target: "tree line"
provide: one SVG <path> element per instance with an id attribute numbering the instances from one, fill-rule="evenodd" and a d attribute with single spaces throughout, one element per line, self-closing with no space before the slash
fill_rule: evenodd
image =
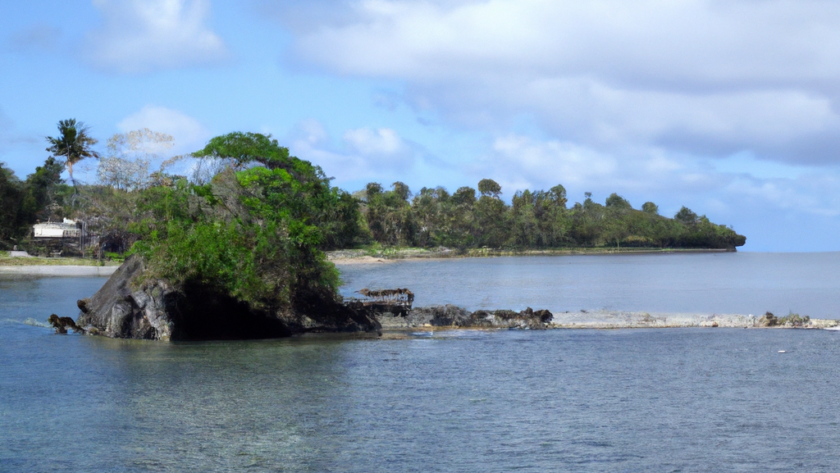
<path id="1" fill-rule="evenodd" d="M 423 188 L 413 196 L 408 186 L 397 181 L 387 191 L 378 183 L 369 183 L 364 191 L 356 194 L 363 219 L 361 242 L 366 238 L 384 245 L 429 247 L 539 249 L 574 247 L 714 248 L 719 249 L 734 248 L 745 243 L 746 238 L 728 227 L 710 222 L 708 218 L 683 207 L 672 219 L 659 215 L 658 206 L 651 202 L 645 202 L 638 211 L 626 200 L 613 192 L 602 205 L 593 201 L 589 192 L 584 201 L 569 207 L 565 188 L 560 184 L 548 190 L 530 190 L 516 191 L 509 204 L 501 199 L 502 186 L 490 179 L 482 179 L 476 188 L 462 187 L 451 193 L 442 187 Z"/>
<path id="2" fill-rule="evenodd" d="M 189 155 L 194 161 L 189 177 L 169 173 L 170 166 L 185 156 L 163 156 L 173 142 L 172 137 L 145 129 L 114 135 L 109 141 L 105 156 L 91 150 L 97 141 L 90 137 L 89 129 L 75 120 L 64 120 L 58 123 L 59 136 L 47 138 L 49 158 L 23 181 L 0 162 L 0 249 L 34 244 L 28 236 L 33 222 L 65 217 L 83 219 L 91 232 L 98 233 L 106 251 L 127 252 L 138 242 L 161 241 L 162 229 L 150 233 L 148 229 L 156 226 L 150 217 L 168 219 L 215 199 L 230 209 L 251 205 L 247 191 L 227 200 L 206 190 L 221 180 L 248 173 L 261 177 L 259 168 L 277 171 L 287 186 L 295 181 L 306 183 L 293 192 L 294 200 L 281 192 L 270 197 L 279 213 L 296 216 L 276 229 L 291 235 L 304 227 L 308 243 L 319 250 L 354 248 L 370 245 L 455 248 L 536 249 L 579 247 L 728 248 L 744 245 L 745 237 L 684 207 L 672 218 L 659 215 L 658 205 L 648 201 L 636 210 L 620 195 L 611 194 L 603 204 L 596 203 L 587 192 L 582 203 L 569 204 L 565 188 L 561 184 L 546 190 L 517 190 L 508 203 L 502 199 L 502 187 L 490 178 L 479 181 L 476 188 L 462 187 L 452 192 L 442 187 L 423 188 L 415 193 L 399 180 L 387 188 L 378 183 L 370 183 L 362 190 L 352 194 L 331 186 L 319 167 L 295 157 L 268 136 L 252 133 L 233 133 L 213 138 L 205 148 Z M 86 158 L 99 159 L 96 184 L 79 184 L 72 178 L 72 165 Z M 59 177 L 65 166 L 71 174 L 71 186 Z M 260 179 L 252 176 L 241 183 L 244 188 Z M 262 192 L 274 185 L 260 180 Z M 165 204 L 168 213 L 160 214 L 159 206 Z M 175 211 L 179 205 L 189 208 Z M 162 160 L 157 170 L 151 169 Z"/>

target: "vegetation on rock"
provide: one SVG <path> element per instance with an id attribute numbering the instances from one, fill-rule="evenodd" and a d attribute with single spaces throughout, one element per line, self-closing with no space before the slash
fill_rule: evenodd
<path id="1" fill-rule="evenodd" d="M 336 225 L 336 215 L 342 215 L 353 202 L 344 192 L 332 187 L 319 167 L 289 155 L 288 150 L 264 135 L 235 133 L 216 138 L 195 155 L 233 161 L 234 165 L 217 174 L 207 185 L 192 184 L 183 179 L 170 186 L 159 186 L 145 189 L 138 200 L 137 216 L 129 228 L 138 238 L 131 251 L 143 256 L 151 275 L 164 278 L 177 285 L 196 283 L 215 288 L 258 309 L 273 311 L 290 309 L 299 299 L 314 296 L 332 299 L 338 286 L 338 273 L 319 248 L 340 243 L 342 238 L 353 238 L 354 228 Z"/>

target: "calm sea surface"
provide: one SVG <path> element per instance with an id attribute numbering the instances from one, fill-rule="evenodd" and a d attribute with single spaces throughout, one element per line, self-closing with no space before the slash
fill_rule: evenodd
<path id="1" fill-rule="evenodd" d="M 714 329 L 503 331 L 451 331 L 412 334 L 407 340 L 304 338 L 241 342 L 160 343 L 55 335 L 26 318 L 43 322 L 50 313 L 76 316 L 75 299 L 92 294 L 105 280 L 100 278 L 46 278 L 38 279 L 0 279 L 0 471 L 261 471 L 352 472 L 435 471 L 491 472 L 524 471 L 839 471 L 840 411 L 836 398 L 840 388 L 840 333 L 823 331 Z M 368 286 L 417 288 L 419 303 L 452 302 L 473 307 L 486 305 L 632 309 L 649 302 L 648 310 L 759 312 L 778 300 L 801 312 L 827 316 L 836 313 L 838 255 L 741 255 L 665 255 L 616 257 L 526 258 L 407 263 L 345 268 L 346 290 Z M 743 310 L 736 292 L 741 290 L 750 308 Z M 542 293 L 544 304 L 528 299 Z"/>
<path id="2" fill-rule="evenodd" d="M 472 310 L 481 308 L 521 310 L 527 307 L 560 311 L 600 309 L 660 312 L 681 312 L 762 314 L 768 310 L 778 315 L 786 315 L 791 311 L 814 318 L 840 318 L 840 252 L 830 253 L 729 253 L 618 255 L 587 256 L 471 258 L 341 266 L 343 281 L 342 295 L 353 297 L 358 289 L 406 287 L 415 292 L 417 306 L 449 303 L 464 306 Z"/>

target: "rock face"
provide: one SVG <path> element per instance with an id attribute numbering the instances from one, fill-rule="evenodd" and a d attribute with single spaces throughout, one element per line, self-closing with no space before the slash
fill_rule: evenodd
<path id="1" fill-rule="evenodd" d="M 307 332 L 345 332 L 378 330 L 381 325 L 370 315 L 315 296 L 298 301 L 297 306 L 290 312 L 272 313 L 252 309 L 249 305 L 201 285 L 191 283 L 177 289 L 166 281 L 157 279 L 139 279 L 145 272 L 143 260 L 131 256 L 93 297 L 77 302 L 81 312 L 77 324 L 91 333 L 117 338 L 164 340 L 198 340 L 276 338 Z"/>
<path id="2" fill-rule="evenodd" d="M 451 305 L 414 308 L 404 317 L 387 312 L 375 314 L 384 329 L 412 328 L 427 326 L 440 327 L 487 328 L 515 328 L 544 329 L 552 319 L 552 314 L 546 310 L 535 311 L 530 308 L 517 312 L 506 310 L 485 311 L 481 310 L 470 312 L 460 307 Z"/>

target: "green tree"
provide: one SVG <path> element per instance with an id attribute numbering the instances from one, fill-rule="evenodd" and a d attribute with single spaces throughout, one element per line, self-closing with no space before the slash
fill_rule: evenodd
<path id="1" fill-rule="evenodd" d="M 481 195 L 475 205 L 475 213 L 474 240 L 478 246 L 501 247 L 509 240 L 508 220 L 507 215 L 508 208 L 500 198 L 501 186 L 491 179 L 482 179 L 478 184 L 478 189 Z"/>
<path id="2" fill-rule="evenodd" d="M 496 198 L 498 198 L 501 193 L 501 187 L 498 183 L 491 179 L 482 179 L 478 184 L 478 190 L 481 195 Z"/>
<path id="3" fill-rule="evenodd" d="M 247 132 L 234 132 L 212 138 L 203 149 L 191 154 L 197 158 L 208 158 L 228 160 L 232 162 L 235 169 L 241 169 L 250 163 L 257 162 L 262 164 L 270 169 L 281 167 L 289 167 L 291 163 L 288 148 L 279 146 L 278 142 L 269 135 Z"/>
<path id="4" fill-rule="evenodd" d="M 4 163 L 0 161 L 0 247 L 11 248 L 14 240 L 20 235 L 23 222 L 21 218 L 21 208 L 24 198 L 24 191 L 23 186 L 12 170 L 6 168 Z"/>
<path id="5" fill-rule="evenodd" d="M 297 205 L 307 204 L 305 210 L 299 209 L 299 218 L 308 225 L 314 226 L 321 234 L 316 245 L 320 248 L 334 248 L 352 244 L 364 236 L 363 228 L 359 225 L 360 219 L 358 204 L 349 194 L 337 188 L 329 187 L 330 179 L 326 177 L 321 168 L 309 162 L 290 155 L 288 148 L 280 146 L 278 142 L 269 135 L 247 132 L 234 132 L 212 138 L 203 149 L 191 154 L 196 158 L 226 161 L 232 163 L 233 170 L 264 168 L 273 171 L 283 171 L 276 176 L 285 176 L 286 182 L 299 181 L 303 187 L 296 188 L 297 198 L 288 197 L 288 202 Z"/>
<path id="6" fill-rule="evenodd" d="M 273 140 L 264 148 L 266 136 L 236 133 L 215 138 L 199 153 L 219 159 L 236 159 L 241 170 L 225 169 L 205 185 L 191 185 L 184 179 L 172 187 L 157 186 L 143 191 L 137 208 L 142 217 L 131 229 L 141 237 L 132 250 L 144 256 L 152 276 L 165 278 L 174 284 L 184 286 L 192 284 L 215 288 L 260 310 L 284 311 L 315 298 L 337 299 L 338 272 L 319 249 L 325 240 L 326 221 L 345 211 L 342 207 L 342 194 L 329 186 L 329 180 L 318 167 L 290 155 Z M 258 144 L 260 148 L 248 148 L 248 141 Z M 261 165 L 245 166 L 253 161 Z"/>
<path id="7" fill-rule="evenodd" d="M 654 215 L 658 215 L 658 207 L 655 203 L 648 201 L 649 202 L 645 202 L 642 206 L 642 211 L 646 213 Z"/>
<path id="8" fill-rule="evenodd" d="M 63 180 L 60 176 L 64 166 L 53 157 L 48 157 L 43 166 L 37 167 L 34 173 L 27 176 L 25 184 L 27 195 L 24 211 L 27 215 L 30 222 L 38 218 L 44 219 L 43 213 L 47 207 L 53 204 L 59 205 L 63 202 L 57 202 L 59 199 L 56 192 L 57 188 L 63 184 Z"/>
<path id="9" fill-rule="evenodd" d="M 567 200 L 567 195 L 566 190 L 563 186 L 558 184 L 550 189 L 549 196 L 553 204 L 564 209 L 566 208 Z"/>
<path id="10" fill-rule="evenodd" d="M 686 207 L 684 206 L 675 214 L 674 219 L 686 225 L 693 225 L 697 223 L 698 219 L 698 215 Z"/>
<path id="11" fill-rule="evenodd" d="M 612 193 L 606 200 L 605 204 L 607 208 L 624 209 L 631 209 L 632 207 L 629 202 L 622 197 L 616 194 L 617 193 Z"/>
<path id="12" fill-rule="evenodd" d="M 98 142 L 88 134 L 89 128 L 74 118 L 59 121 L 57 127 L 60 134 L 56 137 L 46 137 L 47 140 L 50 145 L 46 150 L 54 156 L 61 156 L 65 158 L 65 164 L 67 167 L 71 182 L 75 185 L 75 181 L 73 177 L 73 165 L 86 158 L 99 158 L 99 154 L 90 148 Z"/>

